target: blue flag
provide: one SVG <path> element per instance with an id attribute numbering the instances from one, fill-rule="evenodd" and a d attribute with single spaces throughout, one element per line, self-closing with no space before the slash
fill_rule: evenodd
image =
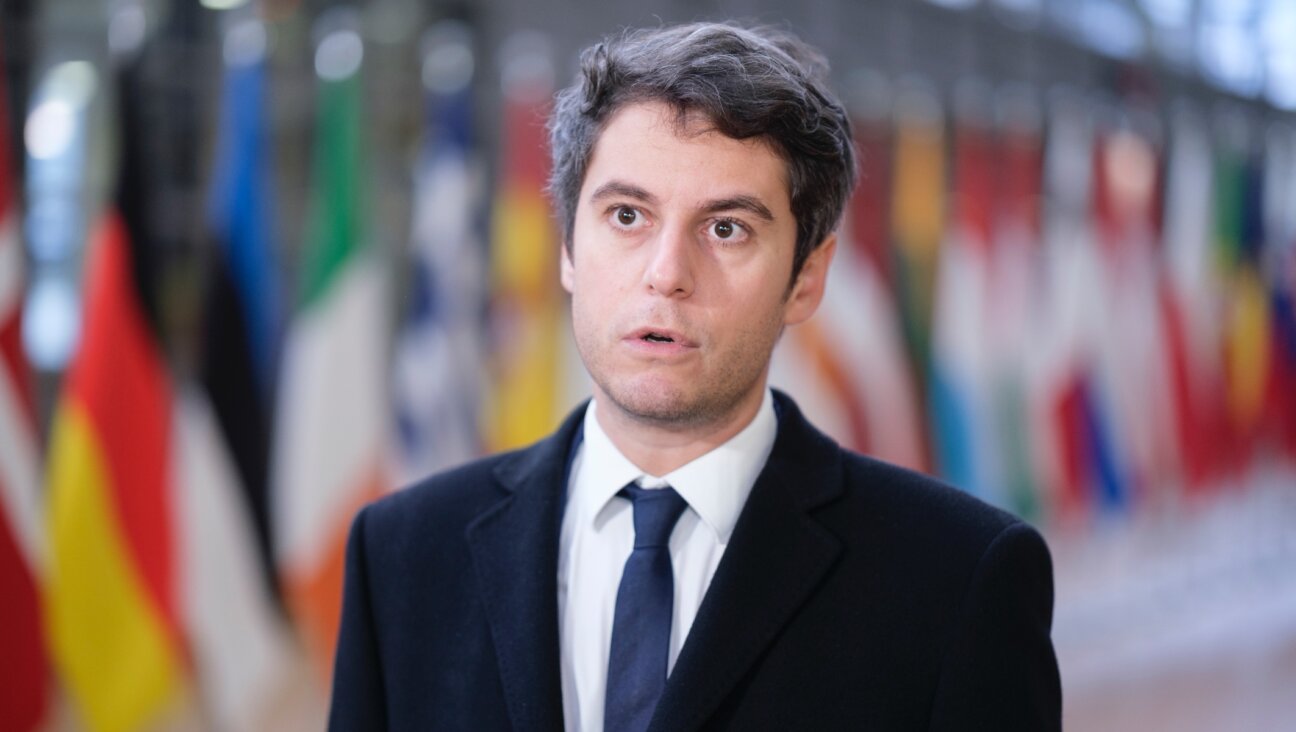
<path id="1" fill-rule="evenodd" d="M 269 589 L 277 589 L 272 559 L 267 487 L 274 383 L 281 322 L 277 268 L 271 220 L 271 192 L 264 103 L 266 74 L 263 54 L 254 49 L 240 53 L 238 43 L 227 43 L 227 61 L 214 178 L 208 203 L 208 228 L 211 237 L 212 257 L 203 321 L 203 352 L 199 375 L 214 407 L 219 427 L 232 455 L 252 519 Z"/>
<path id="2" fill-rule="evenodd" d="M 423 78 L 428 87 L 426 125 L 415 174 L 407 301 L 397 337 L 394 368 L 393 395 L 399 441 L 396 458 L 399 482 L 404 484 L 480 453 L 479 411 L 484 353 L 481 337 L 485 307 L 484 282 L 482 180 L 473 147 L 470 86 L 472 53 L 462 32 L 445 26 L 432 30 L 437 43 L 430 45 Z"/>

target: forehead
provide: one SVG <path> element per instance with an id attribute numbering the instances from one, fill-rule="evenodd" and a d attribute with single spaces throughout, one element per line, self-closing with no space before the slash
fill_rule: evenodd
<path id="1" fill-rule="evenodd" d="M 683 203 L 734 195 L 757 196 L 773 211 L 791 216 L 787 164 L 771 143 L 761 138 L 733 139 L 714 129 L 704 115 L 693 113 L 680 114 L 675 107 L 659 102 L 642 102 L 627 105 L 616 111 L 606 123 L 594 146 L 581 191 L 582 203 L 594 189 L 611 180 L 627 180 L 650 191 L 655 196 Z"/>

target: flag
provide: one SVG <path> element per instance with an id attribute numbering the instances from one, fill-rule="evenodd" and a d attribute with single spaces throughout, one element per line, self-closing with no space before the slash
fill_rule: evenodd
<path id="1" fill-rule="evenodd" d="M 265 35 L 255 20 L 233 26 L 225 38 L 224 87 L 214 175 L 209 194 L 207 216 L 211 250 L 202 321 L 202 349 L 198 375 L 214 409 L 221 436 L 235 464 L 238 479 L 234 482 L 253 528 L 254 553 L 271 596 L 278 595 L 271 548 L 267 484 L 271 420 L 280 325 L 280 304 L 271 210 L 273 203 L 265 111 L 266 64 L 264 57 Z"/>
<path id="2" fill-rule="evenodd" d="M 20 217 L 10 156 L 4 68 L 0 64 L 0 599 L 0 625 L 7 637 L 4 663 L 0 665 L 0 727 L 21 732 L 34 729 L 45 719 L 50 705 L 49 662 L 44 645 L 38 588 L 44 570 L 44 533 L 41 528 L 40 457 L 36 411 L 21 336 L 24 259 L 19 231 Z"/>
<path id="3" fill-rule="evenodd" d="M 1083 521 L 1093 511 L 1096 489 L 1095 453 L 1106 454 L 1089 437 L 1103 438 L 1103 431 L 1089 429 L 1088 405 L 1094 347 L 1102 322 L 1093 295 L 1101 286 L 1099 266 L 1092 240 L 1091 203 L 1093 171 L 1093 130 L 1084 110 L 1084 100 L 1077 97 L 1057 97 L 1049 114 L 1048 142 L 1044 155 L 1044 190 L 1048 205 L 1043 219 L 1042 288 L 1044 295 L 1038 304 L 1049 327 L 1042 330 L 1035 351 L 1036 397 L 1030 406 L 1032 422 L 1040 432 L 1035 444 L 1040 457 L 1041 473 L 1053 517 L 1063 525 Z"/>
<path id="4" fill-rule="evenodd" d="M 148 191 L 142 158 L 137 61 L 130 61 L 118 74 L 119 166 L 115 205 L 100 220 L 89 244 L 81 341 L 66 375 L 54 417 L 48 464 L 48 522 L 50 557 L 45 593 L 45 619 L 54 664 L 82 719 L 90 729 L 113 731 L 163 724 L 184 707 L 187 667 L 177 577 L 175 506 L 169 480 L 173 457 L 171 435 L 172 392 L 154 324 L 155 307 L 147 289 L 155 280 L 145 225 Z"/>
<path id="5" fill-rule="evenodd" d="M 131 729 L 157 719 L 179 691 L 184 664 L 180 618 L 176 601 L 171 497 L 167 489 L 171 395 L 162 359 L 133 287 L 130 243 L 122 217 L 110 212 L 98 226 L 88 267 L 82 342 L 67 375 L 54 420 L 49 461 L 49 523 L 51 558 L 46 603 L 53 656 L 68 689 L 92 729 Z"/>
<path id="6" fill-rule="evenodd" d="M 884 119 L 856 120 L 854 128 L 862 165 L 861 180 L 847 206 L 823 302 L 813 318 L 791 330 L 785 343 L 776 352 L 770 378 L 796 395 L 803 409 L 840 442 L 855 450 L 913 469 L 924 469 L 920 417 L 891 284 L 886 205 L 890 178 L 888 147 L 891 138 Z"/>
<path id="7" fill-rule="evenodd" d="M 227 68 L 217 170 L 209 204 L 209 221 L 216 242 L 206 295 L 201 388 L 183 384 L 175 401 L 172 440 L 176 453 L 174 481 L 176 489 L 183 561 L 182 580 L 186 626 L 198 688 L 214 728 L 228 730 L 273 729 L 274 717 L 292 686 L 292 648 L 287 626 L 275 600 L 275 585 L 270 572 L 266 499 L 267 419 L 273 367 L 275 310 L 274 265 L 269 228 L 262 105 L 264 61 L 255 46 L 264 47 L 264 30 L 253 20 L 232 27 L 225 38 Z"/>
<path id="8" fill-rule="evenodd" d="M 770 380 L 788 390 L 830 435 L 850 448 L 911 469 L 922 469 L 921 434 L 913 387 L 904 358 L 902 338 L 892 302 L 871 264 L 862 261 L 846 242 L 839 245 L 822 304 L 813 318 L 791 330 L 776 352 Z"/>
<path id="9" fill-rule="evenodd" d="M 884 460 L 916 470 L 927 468 L 922 431 L 922 417 L 911 365 L 908 361 L 897 303 L 892 253 L 888 235 L 889 218 L 886 203 L 890 198 L 890 152 L 891 136 L 886 118 L 858 120 L 854 128 L 862 163 L 861 181 L 848 203 L 843 232 L 849 246 L 829 278 L 845 279 L 828 290 L 826 315 L 837 317 L 838 328 L 830 332 L 843 344 L 847 363 L 857 364 L 863 399 L 867 441 L 861 449 Z M 853 312 L 858 318 L 848 327 Z"/>
<path id="10" fill-rule="evenodd" d="M 1270 306 L 1273 331 L 1272 363 L 1269 369 L 1269 384 L 1267 390 L 1268 422 L 1280 449 L 1289 462 L 1296 462 L 1296 208 L 1287 204 L 1296 193 L 1296 136 L 1291 131 L 1274 129 L 1269 133 L 1266 149 L 1266 176 L 1264 186 L 1266 225 L 1266 277 L 1270 293 Z"/>
<path id="11" fill-rule="evenodd" d="M 544 190 L 549 171 L 544 126 L 550 90 L 543 81 L 532 79 L 509 83 L 504 100 L 501 181 L 493 209 L 490 282 L 491 338 L 491 380 L 486 422 L 488 450 L 497 451 L 516 447 L 535 441 L 549 432 L 560 419 L 562 378 L 562 344 L 566 338 L 558 273 L 559 251 Z"/>
<path id="12" fill-rule="evenodd" d="M 427 97 L 427 120 L 414 180 L 412 238 L 407 268 L 411 275 L 407 307 L 397 338 L 394 363 L 393 406 L 397 419 L 398 483 L 405 484 L 481 453 L 479 420 L 484 356 L 482 339 L 485 305 L 482 239 L 478 236 L 482 178 L 474 148 L 470 77 L 460 65 L 470 52 L 465 36 L 448 37 L 461 26 L 442 26 L 438 46 L 429 49 L 428 62 L 440 77 Z M 457 44 L 464 54 L 447 53 L 450 44 Z"/>
<path id="13" fill-rule="evenodd" d="M 1093 396 L 1096 422 L 1110 432 L 1112 483 L 1103 482 L 1106 506 L 1121 509 L 1132 506 L 1164 487 L 1173 469 L 1173 424 L 1168 360 L 1164 350 L 1163 320 L 1158 300 L 1158 256 L 1155 246 L 1159 222 L 1158 154 L 1156 148 L 1142 135 L 1131 129 L 1119 128 L 1102 133 L 1097 146 L 1094 203 L 1096 245 L 1101 267 L 1101 288 L 1095 306 L 1102 314 L 1104 326 L 1100 332 Z"/>
<path id="14" fill-rule="evenodd" d="M 959 122 L 955 135 L 953 209 L 946 240 L 941 249 L 936 284 L 929 371 L 929 405 L 937 469 L 952 484 L 1002 506 L 1004 499 L 997 461 L 997 437 L 991 411 L 988 330 L 990 323 L 990 279 L 994 185 L 991 170 L 994 153 L 991 132 L 968 122 Z"/>
<path id="15" fill-rule="evenodd" d="M 1220 284 L 1220 320 L 1216 337 L 1221 360 L 1222 401 L 1219 426 L 1214 432 L 1221 444 L 1220 455 L 1221 470 L 1232 472 L 1240 468 L 1243 460 L 1244 429 L 1238 407 L 1236 374 L 1229 372 L 1239 364 L 1230 345 L 1230 321 L 1235 319 L 1234 308 L 1235 283 L 1233 279 L 1238 269 L 1244 192 L 1243 165 L 1238 152 L 1222 144 L 1215 152 L 1212 162 L 1212 203 L 1213 223 L 1211 249 L 1212 272 Z"/>
<path id="16" fill-rule="evenodd" d="M 272 513 L 277 560 L 286 602 L 327 689 L 340 614 L 343 563 L 348 526 L 358 507 L 389 489 L 386 465 L 388 419 L 386 286 L 379 263 L 367 242 L 364 227 L 360 66 L 363 50 L 357 31 L 343 27 L 324 36 L 316 50 L 316 67 L 319 72 L 310 213 L 300 267 L 302 275 L 297 312 L 289 326 L 284 345 L 275 422 L 272 474 Z"/>
<path id="17" fill-rule="evenodd" d="M 1145 367 L 1124 357 L 1123 347 L 1129 342 L 1129 328 L 1122 318 L 1135 319 L 1143 313 L 1122 311 L 1137 282 L 1121 271 L 1126 248 L 1122 230 L 1131 202 L 1113 190 L 1127 183 L 1120 176 L 1141 177 L 1145 170 L 1120 170 L 1113 163 L 1112 134 L 1106 130 L 1091 130 L 1086 181 L 1089 187 L 1084 214 L 1088 219 L 1085 238 L 1078 243 L 1069 297 L 1078 298 L 1069 305 L 1081 311 L 1079 341 L 1080 370 L 1065 403 L 1070 409 L 1067 430 L 1073 440 L 1085 479 L 1085 497 L 1090 511 L 1123 510 L 1131 494 L 1131 482 L 1140 476 L 1139 453 L 1132 443 L 1147 436 L 1138 419 L 1125 419 L 1141 400 L 1130 387 L 1137 383 L 1124 369 Z"/>
<path id="18" fill-rule="evenodd" d="M 1275 269 L 1271 303 L 1274 341 L 1267 401 L 1271 408 L 1271 416 L 1278 446 L 1289 463 L 1296 463 L 1296 249 L 1289 243 L 1282 247 Z"/>
<path id="19" fill-rule="evenodd" d="M 987 335 L 990 342 L 990 398 L 1003 492 L 1010 509 L 1027 520 L 1035 520 L 1042 510 L 1039 435 L 1034 406 L 1040 398 L 1040 362 L 1034 353 L 1048 323 L 1042 319 L 1043 303 L 1040 213 L 1041 146 L 1034 100 L 1009 96 L 1008 115 L 999 136 L 1001 153 L 1000 192 L 996 200 L 990 272 L 991 286 Z"/>
<path id="20" fill-rule="evenodd" d="M 183 614 L 197 690 L 213 730 L 267 730 L 279 728 L 281 709 L 295 688 L 292 649 L 288 630 L 262 580 L 253 526 L 239 486 L 239 477 L 205 392 L 184 385 L 177 390 L 173 408 L 171 440 L 175 457 L 170 481 L 176 487 L 176 514 L 181 536 Z"/>
<path id="21" fill-rule="evenodd" d="M 893 121 L 888 114 L 878 114 L 890 110 L 890 99 L 880 99 L 885 95 L 889 98 L 890 91 L 880 87 L 873 92 L 872 114 L 857 116 L 853 123 L 854 137 L 860 168 L 859 180 L 846 208 L 845 222 L 850 234 L 849 241 L 859 258 L 869 263 L 885 290 L 887 299 L 894 302 L 897 284 L 894 269 L 895 254 L 891 245 L 891 218 L 889 208 L 893 194 Z"/>
<path id="22" fill-rule="evenodd" d="M 890 218 L 894 257 L 893 277 L 911 377 L 919 394 L 930 395 L 928 383 L 931 341 L 931 324 L 938 259 L 946 221 L 945 144 L 942 109 L 931 90 L 919 88 L 903 89 L 897 96 Z M 921 411 L 923 417 L 924 455 L 933 454 L 931 428 L 927 423 L 928 409 Z"/>
<path id="23" fill-rule="evenodd" d="M 1186 109 L 1178 111 L 1172 123 L 1166 185 L 1162 251 L 1162 282 L 1159 290 L 1168 365 L 1168 382 L 1172 395 L 1173 433 L 1178 453 L 1178 468 L 1185 490 L 1191 493 L 1201 491 L 1220 468 L 1222 455 L 1218 433 L 1223 424 L 1223 378 L 1219 342 L 1221 304 L 1219 283 L 1211 260 L 1213 222 L 1212 153 L 1204 125 L 1196 115 Z"/>
<path id="24" fill-rule="evenodd" d="M 1254 454 L 1262 425 L 1266 387 L 1273 343 L 1269 293 L 1263 277 L 1261 256 L 1264 242 L 1261 206 L 1263 198 L 1261 171 L 1257 159 L 1239 154 L 1229 165 L 1233 178 L 1234 230 L 1220 232 L 1220 253 L 1229 292 L 1229 302 L 1225 317 L 1225 360 L 1227 408 L 1238 438 L 1239 462 L 1250 459 Z"/>

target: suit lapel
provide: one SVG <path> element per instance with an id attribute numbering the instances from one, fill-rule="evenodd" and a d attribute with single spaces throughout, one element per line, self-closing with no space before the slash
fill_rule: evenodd
<path id="1" fill-rule="evenodd" d="M 839 494 L 842 488 L 842 469 L 839 448 L 807 423 L 790 399 L 775 391 L 781 414 L 778 437 L 767 465 L 756 482 L 678 658 L 649 729 L 660 732 L 694 729 L 701 725 L 748 670 L 818 585 L 841 551 L 841 542 L 815 521 L 808 512 Z"/>
<path id="2" fill-rule="evenodd" d="M 479 516 L 465 531 L 483 592 L 482 597 L 496 650 L 508 711 L 515 730 L 559 730 L 563 729 L 558 634 L 556 574 L 559 533 L 568 449 L 585 411 L 577 409 L 553 436 L 528 449 L 505 458 L 496 469 L 496 477 L 505 492 L 502 498 Z"/>

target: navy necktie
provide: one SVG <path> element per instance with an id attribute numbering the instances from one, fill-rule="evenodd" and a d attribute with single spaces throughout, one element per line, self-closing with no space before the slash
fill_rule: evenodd
<path id="1" fill-rule="evenodd" d="M 631 483 L 618 494 L 632 500 L 635 532 L 633 551 L 626 562 L 617 595 L 608 670 L 604 720 L 605 732 L 639 732 L 646 729 L 666 683 L 673 603 L 673 574 L 668 542 L 674 526 L 687 504 L 673 488 L 643 489 Z"/>

